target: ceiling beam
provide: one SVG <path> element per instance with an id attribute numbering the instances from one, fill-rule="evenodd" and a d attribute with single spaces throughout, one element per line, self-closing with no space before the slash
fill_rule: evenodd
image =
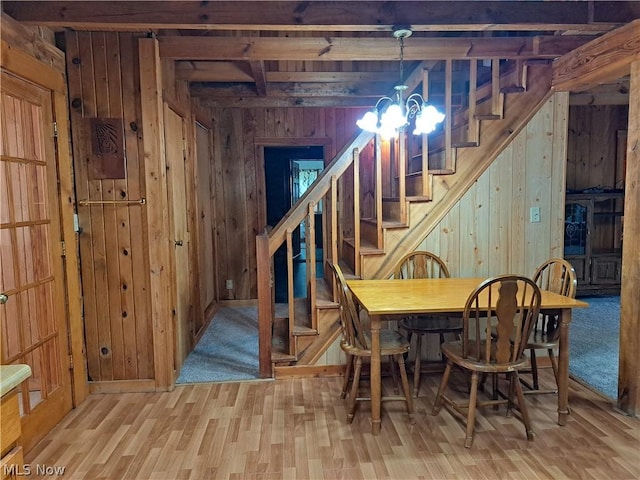
<path id="1" fill-rule="evenodd" d="M 266 82 L 264 62 L 260 60 L 258 61 L 251 61 L 249 62 L 257 93 L 261 96 L 265 96 L 267 93 L 267 80 Z"/>
<path id="2" fill-rule="evenodd" d="M 194 82 L 250 82 L 254 79 L 249 72 L 238 64 L 233 62 L 189 61 L 177 61 L 176 66 L 176 79 L 181 80 L 186 80 Z M 314 72 L 310 71 L 301 72 L 291 71 L 267 71 L 265 74 L 267 82 L 313 82 L 330 83 L 353 82 L 391 82 L 398 78 L 397 68 L 392 71 L 351 72 L 329 71 L 325 72 L 321 71 Z"/>
<path id="3" fill-rule="evenodd" d="M 158 36 L 161 57 L 177 60 L 235 60 L 320 61 L 366 61 L 399 60 L 399 42 L 393 38 L 308 37 L 258 37 Z M 537 37 L 503 37 L 489 38 L 483 37 L 437 38 L 413 37 L 406 41 L 404 48 L 404 60 L 428 60 L 486 58 L 514 59 L 519 58 L 556 58 L 589 41 L 589 36 L 541 36 Z"/>
<path id="4" fill-rule="evenodd" d="M 601 85 L 584 92 L 575 93 L 571 93 L 570 98 L 570 105 L 629 105 L 629 94 L 630 86 L 629 77 L 625 77 L 614 83 Z"/>
<path id="5" fill-rule="evenodd" d="M 640 16 L 640 1 L 612 2 L 484 1 L 328 1 L 265 1 L 59 1 L 3 1 L 3 9 L 20 22 L 57 27 L 69 27 L 79 29 L 94 29 L 108 25 L 113 28 L 149 30 L 158 29 L 253 30 L 269 30 L 390 31 L 393 25 L 410 25 L 414 31 L 517 30 L 543 31 L 570 30 L 602 32 Z"/>
<path id="6" fill-rule="evenodd" d="M 598 85 L 612 82 L 629 74 L 631 63 L 640 60 L 640 18 L 600 37 L 555 60 L 553 64 L 552 87 L 555 91 L 583 91 Z"/>
<path id="7" fill-rule="evenodd" d="M 225 61 L 209 61 L 201 62 L 179 61 L 175 65 L 176 80 L 223 82 L 250 82 L 255 81 L 248 63 L 242 64 L 237 62 Z"/>

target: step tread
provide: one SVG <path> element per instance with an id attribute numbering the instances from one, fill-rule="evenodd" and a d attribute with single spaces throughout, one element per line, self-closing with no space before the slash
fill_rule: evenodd
<path id="1" fill-rule="evenodd" d="M 409 226 L 407 223 L 396 220 L 384 220 L 383 218 L 382 226 L 383 228 L 388 229 L 406 228 Z"/>
<path id="2" fill-rule="evenodd" d="M 319 332 L 315 329 L 301 325 L 294 325 L 293 334 L 295 336 L 317 336 Z"/>
<path id="3" fill-rule="evenodd" d="M 360 244 L 360 251 L 361 255 L 380 254 L 385 254 L 384 250 L 377 247 L 371 243 L 361 239 Z M 355 246 L 355 238 L 344 238 L 344 242 L 352 246 Z"/>
<path id="4" fill-rule="evenodd" d="M 460 142 L 456 142 L 452 144 L 453 147 L 458 148 L 470 148 L 479 146 L 479 143 L 474 141 L 462 141 Z"/>
<path id="5" fill-rule="evenodd" d="M 507 86 L 503 87 L 500 89 L 501 93 L 522 93 L 526 91 L 526 89 L 522 86 L 514 85 L 510 85 L 512 86 Z"/>
<path id="6" fill-rule="evenodd" d="M 503 118 L 501 115 L 493 114 L 478 114 L 474 116 L 475 119 L 482 120 L 499 120 Z"/>
<path id="7" fill-rule="evenodd" d="M 413 196 L 407 196 L 406 199 L 411 202 L 428 202 L 432 201 L 432 198 L 428 196 L 415 195 Z"/>

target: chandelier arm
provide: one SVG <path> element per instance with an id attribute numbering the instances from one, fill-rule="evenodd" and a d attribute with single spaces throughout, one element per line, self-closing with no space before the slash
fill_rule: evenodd
<path id="1" fill-rule="evenodd" d="M 375 112 L 379 112 L 379 110 L 378 108 L 383 101 L 388 101 L 391 103 L 395 102 L 394 101 L 391 97 L 385 96 L 383 96 L 377 101 L 374 107 Z"/>

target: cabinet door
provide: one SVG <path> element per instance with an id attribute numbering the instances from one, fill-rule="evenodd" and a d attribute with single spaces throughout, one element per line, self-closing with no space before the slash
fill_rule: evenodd
<path id="1" fill-rule="evenodd" d="M 590 237 L 589 232 L 592 221 L 592 211 L 590 202 L 586 201 L 572 201 L 566 203 L 565 208 L 564 254 L 566 256 L 588 256 L 590 251 Z"/>
<path id="2" fill-rule="evenodd" d="M 592 257 L 591 272 L 591 283 L 596 284 L 619 284 L 621 280 L 621 258 L 613 256 L 602 257 L 598 256 Z"/>
<path id="3" fill-rule="evenodd" d="M 576 278 L 579 289 L 582 286 L 590 283 L 590 268 L 585 256 L 574 257 L 572 256 L 566 256 L 565 259 L 570 262 L 574 269 L 576 273 Z"/>

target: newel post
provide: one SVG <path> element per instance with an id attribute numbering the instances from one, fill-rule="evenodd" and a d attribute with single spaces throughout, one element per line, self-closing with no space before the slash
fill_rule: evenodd
<path id="1" fill-rule="evenodd" d="M 259 372 L 261 378 L 272 378 L 272 373 L 271 352 L 272 330 L 273 312 L 274 306 L 272 290 L 271 265 L 271 257 L 269 253 L 269 239 L 268 234 L 264 233 L 256 237 L 257 280 L 258 308 L 259 359 Z"/>

